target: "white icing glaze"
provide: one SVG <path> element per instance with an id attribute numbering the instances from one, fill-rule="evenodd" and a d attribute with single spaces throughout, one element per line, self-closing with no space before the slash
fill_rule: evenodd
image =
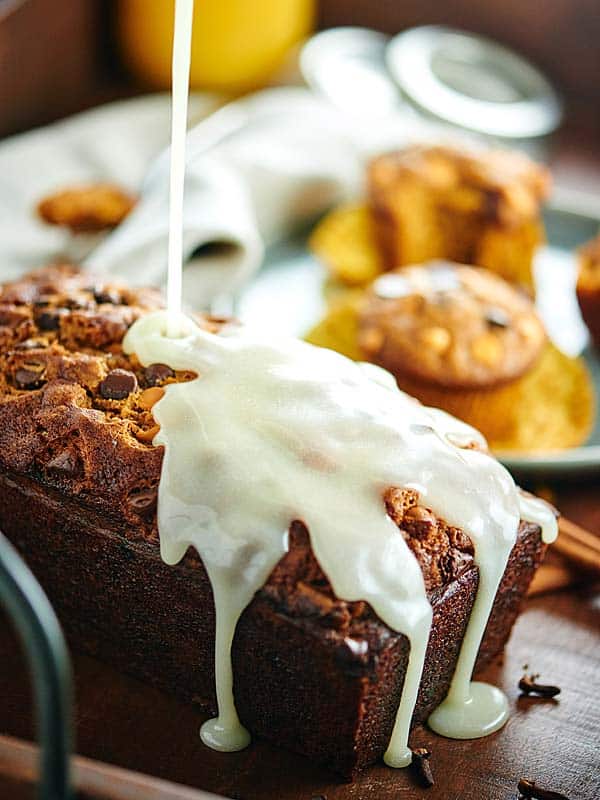
<path id="1" fill-rule="evenodd" d="M 541 528 L 542 534 L 542 539 L 546 544 L 550 544 L 555 541 L 558 535 L 558 526 L 556 516 L 551 506 L 537 497 L 520 491 L 519 495 L 520 515 L 523 520 L 536 524 Z"/>
<path id="2" fill-rule="evenodd" d="M 380 618 L 411 641 L 409 661 L 396 720 L 384 760 L 397 768 L 411 763 L 408 734 L 421 678 L 432 615 L 418 563 L 386 512 L 381 493 L 390 486 L 417 488 L 423 502 L 437 514 L 471 535 L 480 572 L 480 585 L 448 698 L 431 718 L 432 727 L 450 736 L 479 736 L 493 731 L 506 720 L 507 702 L 500 690 L 469 680 L 498 585 L 515 539 L 519 516 L 541 524 L 546 542 L 556 536 L 556 523 L 549 508 L 532 498 L 519 495 L 508 473 L 485 452 L 486 443 L 479 433 L 443 412 L 425 408 L 397 390 L 393 376 L 372 365 L 357 365 L 337 354 L 295 341 L 272 342 L 235 328 L 228 336 L 214 336 L 181 315 L 182 235 L 187 109 L 193 0 L 176 0 L 173 64 L 168 310 L 139 319 L 127 334 L 123 346 L 145 365 L 156 362 L 199 373 L 196 381 L 170 385 L 152 412 L 161 429 L 153 443 L 166 447 L 159 489 L 158 518 L 162 559 L 176 564 L 191 545 L 199 552 L 211 581 L 216 611 L 215 670 L 219 716 L 201 726 L 202 741 L 214 749 L 232 751 L 247 746 L 250 736 L 240 723 L 234 704 L 230 650 L 238 618 L 288 547 L 288 527 L 295 518 L 307 523 L 315 555 L 340 599 L 368 601 Z M 375 286 L 384 297 L 405 293 L 403 278 L 383 278 Z M 435 275 L 441 288 L 452 288 L 442 267 Z"/>
<path id="3" fill-rule="evenodd" d="M 215 658 L 219 717 L 202 727 L 203 740 L 212 747 L 229 750 L 244 746 L 249 738 L 239 722 L 233 701 L 230 647 L 237 619 L 287 549 L 287 530 L 295 518 L 306 522 L 316 557 L 340 599 L 367 601 L 386 624 L 410 638 L 411 655 L 395 726 L 385 758 L 393 767 L 409 764 L 408 733 L 420 681 L 432 614 L 418 563 L 386 511 L 381 495 L 389 486 L 417 488 L 424 504 L 451 524 L 466 530 L 474 541 L 484 589 L 478 593 L 479 612 L 474 613 L 463 648 L 461 673 L 470 678 L 469 661 L 497 581 L 516 536 L 522 500 L 507 470 L 482 450 L 456 448 L 452 439 L 486 444 L 479 433 L 443 412 L 427 409 L 397 389 L 385 370 L 357 364 L 336 353 L 294 340 L 269 339 L 239 327 L 219 336 L 208 333 L 183 316 L 178 320 L 181 338 L 168 338 L 168 313 L 159 311 L 139 319 L 128 333 L 123 346 L 145 365 L 156 362 L 199 373 L 195 381 L 171 385 L 152 411 L 161 429 L 154 441 L 166 447 L 159 489 L 158 519 L 163 559 L 173 564 L 192 546 L 203 559 L 214 591 L 217 619 Z M 541 514 L 533 500 L 526 501 L 529 517 Z"/>

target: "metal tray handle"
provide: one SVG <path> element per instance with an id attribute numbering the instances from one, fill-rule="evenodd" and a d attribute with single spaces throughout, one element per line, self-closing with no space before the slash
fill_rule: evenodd
<path id="1" fill-rule="evenodd" d="M 73 797 L 71 785 L 70 758 L 72 743 L 72 685 L 70 661 L 64 638 L 57 618 L 42 588 L 6 537 L 0 532 L 0 599 L 12 618 L 26 650 L 34 683 L 38 735 L 41 747 L 40 781 L 38 790 L 41 800 L 69 800 Z"/>

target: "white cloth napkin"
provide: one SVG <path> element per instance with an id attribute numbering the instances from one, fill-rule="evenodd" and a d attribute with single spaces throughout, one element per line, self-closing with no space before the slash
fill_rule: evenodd
<path id="1" fill-rule="evenodd" d="M 42 223 L 36 216 L 35 207 L 43 196 L 71 185 L 100 181 L 113 181 L 133 191 L 138 191 L 150 163 L 169 143 L 170 103 L 168 95 L 154 95 L 109 104 L 77 115 L 66 120 L 7 139 L 0 143 L 0 280 L 6 280 L 18 276 L 22 272 L 63 256 L 68 256 L 98 242 L 90 237 L 72 237 L 67 231 Z M 193 95 L 190 104 L 190 118 L 197 120 L 205 116 L 218 106 L 218 97 Z"/>
<path id="2" fill-rule="evenodd" d="M 187 302 L 197 306 L 235 291 L 261 266 L 265 245 L 285 235 L 304 220 L 315 216 L 335 203 L 357 193 L 361 186 L 364 154 L 372 149 L 374 137 L 367 120 L 342 112 L 303 88 L 280 88 L 267 90 L 227 105 L 188 133 L 184 220 L 184 296 Z M 150 169 L 142 190 L 142 201 L 126 221 L 86 260 L 89 265 L 118 272 L 134 282 L 142 271 L 147 282 L 164 283 L 167 229 L 168 175 L 169 160 L 166 151 Z M 388 135 L 395 128 L 387 122 Z M 217 243 L 226 247 L 205 247 Z"/>
<path id="3" fill-rule="evenodd" d="M 218 296 L 233 292 L 259 268 L 267 244 L 288 234 L 294 227 L 360 190 L 365 156 L 384 147 L 394 146 L 423 134 L 404 116 L 380 118 L 341 111 L 302 87 L 269 89 L 229 104 L 191 129 L 188 136 L 184 217 L 184 299 L 189 306 L 202 307 Z M 96 245 L 84 264 L 120 275 L 131 282 L 164 285 L 166 277 L 168 222 L 168 152 L 164 149 L 169 137 L 170 98 L 164 94 L 113 104 L 5 142 L 0 147 L 0 278 L 5 279 L 51 259 Z M 62 186 L 96 180 L 112 180 L 142 194 L 134 211 L 113 233 L 101 240 L 70 236 L 67 232 L 42 224 L 32 211 L 42 195 Z M 215 96 L 193 96 L 190 109 L 193 120 L 207 115 L 219 104 Z"/>

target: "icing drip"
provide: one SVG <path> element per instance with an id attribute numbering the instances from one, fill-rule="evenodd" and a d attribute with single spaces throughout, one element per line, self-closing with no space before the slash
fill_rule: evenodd
<path id="1" fill-rule="evenodd" d="M 546 544 L 550 544 L 555 541 L 558 535 L 558 526 L 556 517 L 552 509 L 547 503 L 532 495 L 520 492 L 519 497 L 520 517 L 525 521 L 533 523 L 539 526 L 542 532 L 542 539 Z"/>
<path id="2" fill-rule="evenodd" d="M 481 572 L 481 588 L 463 648 L 461 674 L 468 674 L 472 650 L 476 651 L 482 622 L 516 535 L 521 505 L 531 517 L 543 515 L 533 499 L 521 498 L 507 470 L 482 450 L 457 448 L 455 441 L 485 445 L 479 433 L 443 412 L 429 410 L 398 390 L 384 370 L 358 365 L 336 353 L 293 340 L 272 340 L 238 327 L 219 337 L 208 333 L 183 316 L 178 321 L 179 338 L 168 338 L 168 313 L 158 311 L 135 322 L 123 344 L 145 365 L 156 362 L 195 372 L 200 376 L 192 382 L 170 385 L 152 411 L 161 430 L 153 442 L 166 448 L 159 489 L 158 518 L 162 557 L 175 564 L 191 545 L 199 552 L 212 584 L 216 609 L 215 666 L 219 715 L 201 729 L 206 745 L 230 751 L 245 746 L 249 738 L 238 719 L 233 699 L 230 648 L 238 617 L 288 548 L 287 532 L 293 519 L 303 520 L 309 530 L 313 551 L 338 597 L 347 601 L 366 600 L 389 627 L 406 635 L 411 643 L 409 663 L 394 729 L 385 758 L 391 766 L 409 764 L 408 733 L 420 681 L 432 617 L 419 564 L 386 511 L 381 494 L 390 486 L 415 488 L 432 512 L 472 535 Z M 552 523 L 544 517 L 549 536 Z"/>
<path id="3" fill-rule="evenodd" d="M 428 724 L 436 733 L 453 738 L 470 739 L 488 735 L 503 726 L 508 717 L 508 702 L 506 696 L 497 688 L 484 683 L 471 681 L 476 659 L 498 587 L 503 575 L 514 541 L 514 535 L 507 535 L 499 548 L 487 548 L 487 541 L 471 536 L 475 546 L 475 560 L 479 569 L 479 586 L 448 695 L 429 717 Z"/>
<path id="4" fill-rule="evenodd" d="M 479 587 L 448 694 L 442 704 L 433 712 L 428 721 L 429 726 L 437 733 L 451 738 L 464 739 L 478 738 L 494 732 L 504 725 L 509 715 L 507 697 L 497 688 L 488 684 L 471 680 L 479 649 L 492 608 L 498 587 L 503 576 L 515 537 L 506 536 L 504 548 L 495 551 L 490 549 L 488 540 L 469 531 L 475 547 L 475 561 L 479 568 Z M 544 543 L 550 543 L 555 540 L 558 532 L 557 522 L 551 508 L 538 498 L 519 492 L 518 498 L 520 518 L 540 526 Z"/>

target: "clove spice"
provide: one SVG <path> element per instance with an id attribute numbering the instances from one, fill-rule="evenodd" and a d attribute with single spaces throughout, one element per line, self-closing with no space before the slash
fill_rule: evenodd
<path id="1" fill-rule="evenodd" d="M 434 785 L 434 779 L 429 759 L 431 754 L 427 748 L 416 748 L 412 750 L 412 760 L 411 765 L 416 776 L 419 782 L 424 788 L 428 788 Z"/>
<path id="2" fill-rule="evenodd" d="M 539 786 L 533 781 L 524 778 L 519 780 L 518 785 L 519 797 L 523 800 L 570 800 L 564 794 L 557 792 L 545 789 Z"/>
<path id="3" fill-rule="evenodd" d="M 560 687 L 552 685 L 545 685 L 536 682 L 540 674 L 524 674 L 519 681 L 518 686 L 522 693 L 526 695 L 534 694 L 545 698 L 552 698 L 559 694 L 561 691 Z"/>

